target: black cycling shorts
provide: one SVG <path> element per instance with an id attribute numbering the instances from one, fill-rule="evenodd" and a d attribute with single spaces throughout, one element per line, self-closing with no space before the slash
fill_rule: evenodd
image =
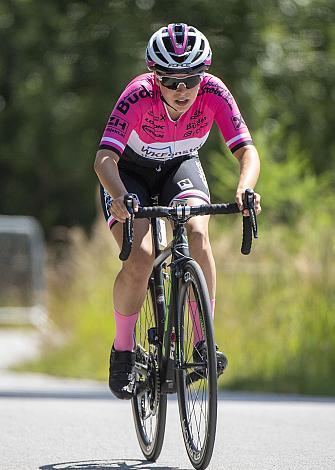
<path id="1" fill-rule="evenodd" d="M 165 162 L 153 168 L 140 166 L 130 162 L 119 160 L 118 167 L 120 177 L 128 192 L 137 194 L 140 206 L 148 206 L 152 205 L 151 197 L 158 196 L 158 204 L 165 206 L 171 205 L 174 199 L 198 198 L 206 203 L 210 203 L 210 196 L 206 178 L 201 165 L 199 158 L 194 156 L 187 156 L 182 158 Z M 108 209 L 112 202 L 112 198 L 102 185 L 100 187 L 101 201 L 104 214 L 110 228 L 117 222 L 115 218 L 111 216 Z"/>

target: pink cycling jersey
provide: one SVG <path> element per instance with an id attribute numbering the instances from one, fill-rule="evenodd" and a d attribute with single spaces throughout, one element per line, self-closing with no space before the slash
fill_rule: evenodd
<path id="1" fill-rule="evenodd" d="M 222 81 L 213 75 L 206 73 L 202 79 L 197 96 L 192 106 L 174 122 L 170 117 L 153 73 L 148 73 L 139 76 L 132 80 L 124 90 L 111 114 L 100 143 L 100 148 L 112 150 L 119 156 L 123 155 L 129 158 L 135 157 L 137 161 L 154 161 L 161 162 L 185 155 L 196 155 L 208 137 L 209 132 L 215 120 L 229 149 L 233 152 L 241 147 L 252 143 L 251 136 L 232 95 Z"/>

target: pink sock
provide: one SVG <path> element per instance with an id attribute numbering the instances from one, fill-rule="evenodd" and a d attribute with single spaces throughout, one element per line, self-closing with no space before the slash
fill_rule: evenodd
<path id="1" fill-rule="evenodd" d="M 114 316 L 115 314 L 116 332 L 116 336 L 114 342 L 114 349 L 118 351 L 133 351 L 134 347 L 134 331 L 139 312 L 135 312 L 134 314 L 127 316 L 122 314 L 115 309 Z"/>
<path id="2" fill-rule="evenodd" d="M 214 316 L 215 306 L 216 300 L 215 298 L 210 300 L 211 306 L 211 311 L 212 319 L 214 322 Z"/>
<path id="3" fill-rule="evenodd" d="M 194 332 L 193 342 L 194 346 L 197 342 L 203 340 L 203 334 L 200 322 L 200 320 L 196 301 L 189 300 L 188 302 L 190 315 L 192 320 L 193 326 L 193 334 Z M 211 311 L 212 319 L 214 319 L 215 299 L 211 299 Z"/>

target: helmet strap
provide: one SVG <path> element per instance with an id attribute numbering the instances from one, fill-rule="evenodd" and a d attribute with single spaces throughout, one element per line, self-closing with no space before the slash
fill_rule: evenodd
<path id="1" fill-rule="evenodd" d="M 179 112 L 178 110 L 173 107 L 173 106 L 169 104 L 162 94 L 161 95 L 161 100 L 171 108 L 177 112 Z"/>

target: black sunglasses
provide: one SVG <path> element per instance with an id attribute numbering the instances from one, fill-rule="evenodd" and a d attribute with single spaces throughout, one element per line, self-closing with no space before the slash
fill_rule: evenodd
<path id="1" fill-rule="evenodd" d="M 203 74 L 196 74 L 181 78 L 170 76 L 161 76 L 157 74 L 156 76 L 163 86 L 169 89 L 173 90 L 177 90 L 179 85 L 183 83 L 187 89 L 190 89 L 194 87 L 200 83 L 203 76 Z"/>

